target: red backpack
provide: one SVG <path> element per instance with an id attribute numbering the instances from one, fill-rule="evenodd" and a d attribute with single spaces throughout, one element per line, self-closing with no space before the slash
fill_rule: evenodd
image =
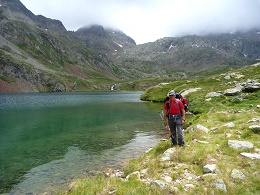
<path id="1" fill-rule="evenodd" d="M 188 100 L 184 97 L 181 98 L 182 103 L 188 105 Z"/>

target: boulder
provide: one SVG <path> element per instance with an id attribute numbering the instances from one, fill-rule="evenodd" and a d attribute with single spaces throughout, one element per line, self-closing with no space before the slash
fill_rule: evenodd
<path id="1" fill-rule="evenodd" d="M 198 124 L 197 127 L 197 129 L 202 131 L 206 133 L 210 132 L 209 131 L 209 129 L 200 124 Z"/>
<path id="2" fill-rule="evenodd" d="M 161 188 L 162 189 L 163 189 L 168 185 L 166 183 L 160 180 L 155 180 L 151 183 L 154 184 Z"/>
<path id="3" fill-rule="evenodd" d="M 231 175 L 232 178 L 244 180 L 246 179 L 245 175 L 240 171 L 235 169 L 233 169 Z"/>
<path id="4" fill-rule="evenodd" d="M 169 161 L 171 158 L 172 154 L 174 154 L 175 150 L 174 148 L 171 148 L 167 149 L 164 153 L 162 159 L 161 157 L 161 161 Z"/>
<path id="5" fill-rule="evenodd" d="M 240 153 L 242 156 L 247 157 L 254 160 L 260 160 L 260 154 L 256 153 L 249 153 L 243 152 L 245 153 Z"/>
<path id="6" fill-rule="evenodd" d="M 140 180 L 140 172 L 138 171 L 136 171 L 132 173 L 127 176 L 126 175 L 126 180 L 133 179 L 134 178 Z"/>
<path id="7" fill-rule="evenodd" d="M 217 97 L 223 95 L 221 93 L 217 92 L 212 92 L 208 93 L 205 97 L 206 98 L 213 97 Z"/>
<path id="8" fill-rule="evenodd" d="M 214 182 L 213 183 L 216 187 L 217 188 L 223 190 L 225 192 L 227 192 L 226 186 L 223 180 L 221 179 L 219 179 Z"/>
<path id="9" fill-rule="evenodd" d="M 203 173 L 214 173 L 216 169 L 216 164 L 208 164 L 204 166 L 203 169 Z"/>
<path id="10" fill-rule="evenodd" d="M 227 122 L 224 126 L 228 128 L 232 128 L 235 127 L 235 124 L 232 122 L 228 123 Z"/>
<path id="11" fill-rule="evenodd" d="M 232 140 L 228 140 L 228 145 L 233 148 L 237 150 L 246 149 L 250 149 L 254 147 L 254 146 L 251 142 L 245 141 Z"/>
<path id="12" fill-rule="evenodd" d="M 228 96 L 232 96 L 236 95 L 241 92 L 241 89 L 239 88 L 232 88 L 224 90 L 224 93 L 223 91 L 224 95 Z"/>
<path id="13" fill-rule="evenodd" d="M 247 80 L 246 82 L 241 84 L 243 87 L 243 91 L 248 92 L 252 92 L 256 91 L 260 89 L 260 83 L 256 80 Z"/>
<path id="14" fill-rule="evenodd" d="M 250 129 L 255 133 L 259 133 L 260 131 L 260 125 L 253 125 L 249 126 L 249 128 Z"/>

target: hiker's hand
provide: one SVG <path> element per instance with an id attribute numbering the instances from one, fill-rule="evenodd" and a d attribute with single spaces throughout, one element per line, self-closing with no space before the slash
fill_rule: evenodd
<path id="1" fill-rule="evenodd" d="M 167 126 L 167 122 L 168 121 L 164 120 L 164 126 Z"/>
<path id="2" fill-rule="evenodd" d="M 168 135 L 171 136 L 170 126 L 169 128 L 169 126 L 165 127 L 167 128 Z"/>
<path id="3" fill-rule="evenodd" d="M 183 118 L 182 120 L 182 124 L 184 124 L 185 120 Z"/>

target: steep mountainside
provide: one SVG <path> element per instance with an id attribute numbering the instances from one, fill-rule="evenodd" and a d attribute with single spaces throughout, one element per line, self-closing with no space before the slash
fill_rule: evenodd
<path id="1" fill-rule="evenodd" d="M 117 68 L 105 53 L 111 51 L 112 37 L 106 32 L 107 35 L 105 40 L 98 40 L 99 34 L 94 34 L 97 32 L 93 32 L 94 39 L 91 34 L 87 41 L 80 36 L 80 32 L 68 32 L 60 21 L 47 18 L 43 16 L 36 16 L 24 7 L 19 0 L 2 0 L 0 10 L 0 49 L 1 61 L 0 67 L 1 73 L 0 78 L 0 92 L 7 92 L 34 91 L 61 91 L 84 90 L 89 90 L 93 89 L 102 90 L 109 89 L 109 83 L 119 80 L 119 76 Z M 111 46 L 104 49 L 103 48 L 107 45 Z"/>
<path id="2" fill-rule="evenodd" d="M 135 80 L 156 78 L 175 79 L 186 78 L 189 73 L 199 71 L 217 65 L 246 65 L 254 63 L 260 58 L 260 30 L 256 29 L 245 33 L 238 33 L 204 36 L 169 37 L 160 39 L 154 42 L 137 45 L 133 39 L 119 30 L 109 29 L 99 25 L 86 26 L 79 29 L 75 32 L 67 31 L 62 22 L 39 15 L 35 15 L 30 11 L 18 0 L 1 0 L 0 12 L 0 92 L 54 91 L 108 90 L 111 84 L 128 81 L 129 83 L 125 85 L 132 89 L 142 90 L 149 86 L 149 83 L 135 87 L 131 84 L 131 80 Z"/>
<path id="3" fill-rule="evenodd" d="M 137 74 L 144 71 L 152 76 L 156 72 L 157 76 L 164 75 L 170 76 L 174 71 L 196 71 L 215 65 L 244 65 L 251 64 L 258 61 L 260 58 L 260 30 L 254 30 L 247 33 L 241 33 L 223 34 L 207 36 L 198 36 L 194 35 L 190 36 L 170 38 L 172 37 L 163 38 L 151 43 L 142 44 L 135 47 L 127 48 L 123 55 L 116 61 L 129 71 L 135 67 L 134 72 Z"/>

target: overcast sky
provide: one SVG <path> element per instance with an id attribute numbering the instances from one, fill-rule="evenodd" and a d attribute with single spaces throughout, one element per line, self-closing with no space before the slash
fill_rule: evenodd
<path id="1" fill-rule="evenodd" d="M 64 25 L 67 30 L 75 31 L 83 26 L 94 24 L 99 24 L 105 27 L 110 27 L 119 29 L 132 38 L 139 44 L 151 42 L 164 37 L 170 37 L 181 36 L 189 34 L 200 34 L 212 32 L 233 32 L 237 30 L 246 30 L 256 27 L 260 28 L 260 0 L 20 0 L 26 7 L 36 15 L 42 15 L 49 18 L 60 20 Z"/>

